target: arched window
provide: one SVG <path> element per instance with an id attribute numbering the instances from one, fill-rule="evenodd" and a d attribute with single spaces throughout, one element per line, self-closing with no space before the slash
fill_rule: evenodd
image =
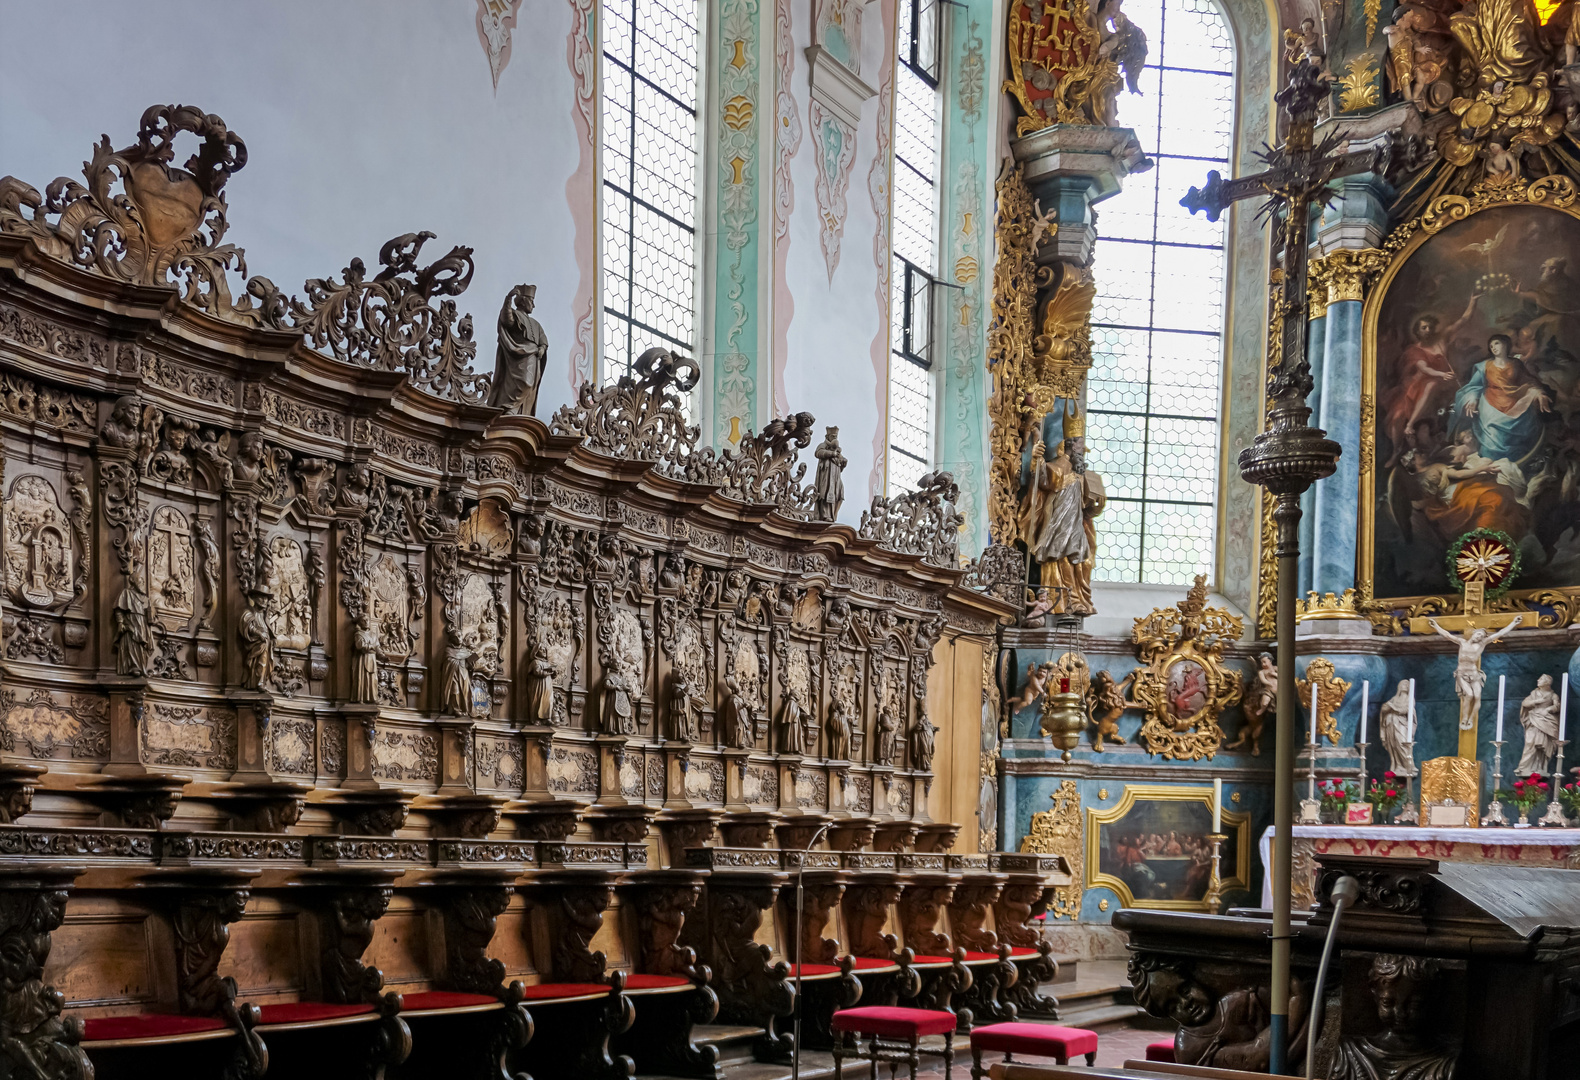
<path id="1" fill-rule="evenodd" d="M 1108 494 L 1094 576 L 1103 581 L 1188 586 L 1195 574 L 1211 572 L 1214 564 L 1224 317 L 1227 218 L 1213 224 L 1179 206 L 1180 197 L 1214 168 L 1229 176 L 1235 117 L 1235 49 L 1231 28 L 1215 0 L 1127 0 L 1126 15 L 1149 32 L 1150 48 L 1139 97 L 1121 96 L 1120 120 L 1133 129 L 1155 168 L 1127 179 L 1123 192 L 1100 205 L 1094 270 L 1098 291 L 1092 319 L 1093 358 L 1088 395 L 1087 460 L 1104 478 Z"/>
<path id="2" fill-rule="evenodd" d="M 700 3 L 696 0 L 603 0 L 599 28 L 602 47 L 601 220 L 602 377 L 606 382 L 628 372 L 635 359 L 648 348 L 662 346 L 691 356 L 696 354 L 695 291 L 698 131 L 697 95 Z"/>

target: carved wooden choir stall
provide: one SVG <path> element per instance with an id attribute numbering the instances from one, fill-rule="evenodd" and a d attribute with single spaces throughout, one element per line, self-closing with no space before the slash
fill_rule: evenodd
<path id="1" fill-rule="evenodd" d="M 937 727 L 927 708 L 934 655 L 964 636 L 984 647 L 1012 605 L 971 586 L 959 564 L 953 480 L 937 473 L 917 493 L 873 502 L 859 530 L 835 523 L 842 457 L 831 429 L 815 484 L 804 483 L 813 417 L 785 417 L 722 454 L 699 446 L 682 401 L 699 373 L 692 361 L 655 348 L 614 384 L 587 385 L 546 423 L 532 416 L 546 343 L 525 286 L 506 299 L 495 375 L 473 373 L 473 323 L 455 304 L 473 274 L 468 247 L 425 264 L 419 231 L 289 297 L 261 276 L 232 291 L 224 186 L 247 152 L 219 118 L 185 106 L 154 106 L 127 148 L 94 147 L 83 182 L 0 179 L 0 422 L 4 435 L 4 676 L 0 691 L 0 1054 L 12 1076 L 259 1075 L 532 1076 L 721 1076 L 718 1048 L 692 1038 L 695 1023 L 750 1025 L 759 1060 L 788 1058 L 793 963 L 807 981 L 806 1043 L 829 1045 L 828 1016 L 840 1004 L 909 1000 L 991 1018 L 1054 1012 L 1037 988 L 1055 969 L 1032 921 L 1068 870 L 1057 856 L 951 854 L 960 827 L 928 817 Z M 802 941 L 791 941 L 792 874 L 822 825 L 828 837 L 806 856 L 807 916 Z"/>

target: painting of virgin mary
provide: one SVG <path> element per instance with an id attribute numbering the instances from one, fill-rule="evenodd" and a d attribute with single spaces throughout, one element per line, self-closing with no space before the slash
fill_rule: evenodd
<path id="1" fill-rule="evenodd" d="M 1378 598 L 1442 594 L 1449 586 L 1444 563 L 1449 546 L 1473 528 L 1491 528 L 1507 534 L 1522 548 L 1522 570 L 1516 588 L 1558 588 L 1580 583 L 1580 305 L 1568 266 L 1580 264 L 1580 217 L 1544 207 L 1515 205 L 1488 208 L 1432 234 L 1398 266 L 1376 306 L 1365 345 L 1375 371 L 1373 549 L 1373 591 Z"/>

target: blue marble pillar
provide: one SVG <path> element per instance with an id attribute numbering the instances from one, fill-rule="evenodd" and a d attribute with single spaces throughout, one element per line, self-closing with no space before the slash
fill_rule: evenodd
<path id="1" fill-rule="evenodd" d="M 1297 594 L 1303 597 L 1314 587 L 1315 517 L 1315 487 L 1308 489 L 1301 497 L 1302 516 L 1299 527 L 1300 556 L 1298 563 Z M 1315 415 L 1319 414 L 1322 395 L 1322 374 L 1324 363 L 1326 317 L 1320 315 L 1308 321 L 1307 352 L 1312 371 L 1314 390 L 1308 401 Z"/>
<path id="2" fill-rule="evenodd" d="M 1362 301 L 1356 300 L 1331 301 L 1327 309 L 1322 369 L 1317 378 L 1320 397 L 1317 425 L 1343 448 L 1335 474 L 1314 484 L 1313 591 L 1338 593 L 1354 587 L 1360 474 L 1359 426 L 1360 412 Z"/>

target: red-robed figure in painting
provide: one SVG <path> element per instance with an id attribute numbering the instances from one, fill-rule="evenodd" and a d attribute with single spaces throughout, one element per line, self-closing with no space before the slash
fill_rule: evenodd
<path id="1" fill-rule="evenodd" d="M 1384 467 L 1393 467 L 1406 448 L 1405 433 L 1414 429 L 1421 420 L 1430 416 L 1453 395 L 1460 382 L 1447 357 L 1448 347 L 1457 331 L 1469 320 L 1482 294 L 1472 295 L 1462 315 L 1443 329 L 1438 315 L 1430 314 L 1419 316 L 1411 326 L 1411 342 L 1402 351 L 1396 363 L 1397 381 L 1385 404 L 1384 427 L 1393 449 Z"/>

